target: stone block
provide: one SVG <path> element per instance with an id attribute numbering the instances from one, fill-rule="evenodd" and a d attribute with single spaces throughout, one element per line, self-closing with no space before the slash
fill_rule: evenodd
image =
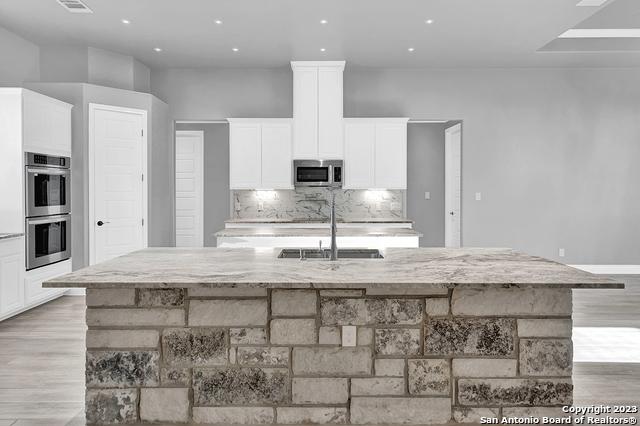
<path id="1" fill-rule="evenodd" d="M 87 289 L 85 302 L 87 306 L 91 307 L 110 306 L 135 306 L 135 289 Z"/>
<path id="2" fill-rule="evenodd" d="M 408 379 L 409 393 L 413 395 L 443 396 L 450 395 L 450 372 L 449 361 L 445 359 L 410 359 L 408 362 Z"/>
<path id="3" fill-rule="evenodd" d="M 364 327 L 359 327 L 357 330 L 357 345 L 360 346 L 364 346 L 372 344 L 373 340 L 373 330 L 372 328 Z"/>
<path id="4" fill-rule="evenodd" d="M 289 379 L 289 370 L 284 368 L 241 367 L 243 368 L 197 368 L 193 370 L 194 406 L 232 405 L 257 404 L 282 404 L 288 400 L 289 391 L 288 387 Z"/>
<path id="5" fill-rule="evenodd" d="M 571 405 L 573 386 L 570 378 L 552 379 L 530 379 L 510 378 L 508 379 L 459 379 L 457 387 L 459 404 L 467 406 L 507 405 L 520 406 Z"/>
<path id="6" fill-rule="evenodd" d="M 229 363 L 232 364 L 236 364 L 237 360 L 237 349 L 236 347 L 233 347 L 229 348 Z"/>
<path id="7" fill-rule="evenodd" d="M 294 378 L 292 381 L 292 400 L 294 404 L 343 404 L 348 402 L 349 394 L 348 383 L 348 379 L 344 378 Z"/>
<path id="8" fill-rule="evenodd" d="M 274 423 L 275 417 L 273 407 L 193 407 L 193 420 L 195 423 L 214 424 L 269 424 Z"/>
<path id="9" fill-rule="evenodd" d="M 420 353 L 420 329 L 406 329 L 391 328 L 387 329 L 375 329 L 375 350 L 377 355 L 416 355 Z"/>
<path id="10" fill-rule="evenodd" d="M 341 345 L 341 339 L 340 328 L 336 327 L 331 327 L 323 326 L 319 328 L 319 345 Z"/>
<path id="11" fill-rule="evenodd" d="M 99 327 L 109 326 L 128 327 L 147 326 L 164 327 L 181 326 L 185 325 L 185 313 L 184 309 L 148 308 L 125 309 L 111 308 L 98 309 L 90 308 L 86 312 L 86 322 L 89 327 Z"/>
<path id="12" fill-rule="evenodd" d="M 458 377 L 478 378 L 481 377 L 515 377 L 517 370 L 517 360 L 513 359 L 474 359 L 469 358 L 465 359 L 453 359 L 452 364 L 453 376 Z"/>
<path id="13" fill-rule="evenodd" d="M 187 387 L 191 385 L 191 370 L 188 368 L 171 367 L 161 368 L 160 377 L 160 381 L 163 386 L 178 386 Z"/>
<path id="14" fill-rule="evenodd" d="M 87 387 L 123 387 L 146 386 L 154 386 L 158 385 L 159 379 L 159 353 L 156 351 L 87 351 L 86 356 L 86 365 L 85 374 Z"/>
<path id="15" fill-rule="evenodd" d="M 229 330 L 230 338 L 230 343 L 238 345 L 241 344 L 250 345 L 267 344 L 266 330 L 263 328 L 232 328 Z"/>
<path id="16" fill-rule="evenodd" d="M 375 377 L 371 378 L 355 378 L 351 379 L 351 396 L 378 396 L 403 395 L 405 390 L 404 378 L 392 377 Z"/>
<path id="17" fill-rule="evenodd" d="M 434 285 L 427 288 L 421 286 L 414 288 L 407 288 L 407 286 L 398 287 L 398 286 L 391 288 L 387 285 L 383 285 L 382 287 L 372 288 L 367 289 L 366 292 L 367 296 L 429 296 L 448 295 L 448 289 L 444 286 L 440 288 Z"/>
<path id="18" fill-rule="evenodd" d="M 375 375 L 385 377 L 404 377 L 405 360 L 403 359 L 375 359 Z"/>
<path id="19" fill-rule="evenodd" d="M 352 424 L 444 424 L 449 423 L 451 416 L 451 398 L 413 398 L 391 397 L 352 397 L 351 402 L 350 419 Z"/>
<path id="20" fill-rule="evenodd" d="M 481 418 L 499 418 L 499 408 L 486 408 L 464 407 L 453 407 L 453 418 L 456 423 L 468 423 L 481 424 Z"/>
<path id="21" fill-rule="evenodd" d="M 162 343 L 164 361 L 170 365 L 198 366 L 217 365 L 227 364 L 227 356 L 226 333 L 225 329 L 207 328 L 176 328 L 163 330 Z"/>
<path id="22" fill-rule="evenodd" d="M 271 297 L 271 308 L 272 316 L 316 316 L 317 295 L 315 290 L 273 290 Z"/>
<path id="23" fill-rule="evenodd" d="M 313 348 L 299 347 L 293 348 L 293 373 L 297 375 L 344 376 L 349 376 L 370 375 L 372 368 L 372 357 L 371 348 L 362 346 L 364 347 L 317 347 Z"/>
<path id="24" fill-rule="evenodd" d="M 137 389 L 103 389 L 99 390 L 91 389 L 86 391 L 86 421 L 90 424 L 136 423 L 138 415 L 138 393 Z"/>
<path id="25" fill-rule="evenodd" d="M 320 297 L 360 297 L 364 295 L 364 290 L 359 289 L 357 290 L 320 290 Z"/>
<path id="26" fill-rule="evenodd" d="M 321 316 L 323 325 L 371 325 L 375 324 L 404 325 L 420 324 L 423 318 L 421 301 L 417 299 L 364 299 L 342 298 L 321 298 Z"/>
<path id="27" fill-rule="evenodd" d="M 188 398 L 189 388 L 142 388 L 140 391 L 140 420 L 150 422 L 185 422 L 189 420 L 189 396 Z"/>
<path id="28" fill-rule="evenodd" d="M 272 344 L 285 345 L 305 345 L 317 343 L 316 322 L 314 318 L 307 319 L 275 319 L 271 320 L 270 329 L 270 341 Z"/>
<path id="29" fill-rule="evenodd" d="M 572 368 L 572 342 L 568 339 L 520 339 L 520 374 L 527 376 L 571 376 Z"/>
<path id="30" fill-rule="evenodd" d="M 278 423 L 281 424 L 343 424 L 347 423 L 347 409 L 344 407 L 276 407 Z"/>
<path id="31" fill-rule="evenodd" d="M 179 307 L 183 306 L 185 297 L 185 291 L 187 290 L 181 289 L 170 288 L 168 289 L 138 289 L 138 306 L 145 307 Z"/>
<path id="32" fill-rule="evenodd" d="M 159 333 L 155 330 L 103 330 L 89 329 L 86 334 L 86 344 L 87 348 L 156 348 L 159 342 Z"/>
<path id="33" fill-rule="evenodd" d="M 267 299 L 227 299 L 225 300 L 191 300 L 189 304 L 189 325 L 196 326 L 265 326 L 267 322 Z"/>
<path id="34" fill-rule="evenodd" d="M 471 355 L 494 356 L 508 356 L 514 354 L 515 319 L 456 318 L 431 318 L 425 326 L 425 355 Z"/>
<path id="35" fill-rule="evenodd" d="M 494 316 L 499 315 L 565 315 L 570 316 L 572 312 L 572 296 L 571 289 L 543 288 L 472 289 L 455 288 L 453 292 L 451 306 L 452 315 Z"/>
<path id="36" fill-rule="evenodd" d="M 425 311 L 428 316 L 445 316 L 449 314 L 449 298 L 426 298 L 425 301 Z"/>
<path id="37" fill-rule="evenodd" d="M 239 347 L 237 350 L 237 363 L 241 365 L 254 365 L 277 366 L 287 366 L 289 361 L 289 348 L 285 347 Z"/>
<path id="38" fill-rule="evenodd" d="M 572 331 L 572 323 L 571 319 L 518 319 L 517 321 L 518 333 L 519 337 L 571 337 Z"/>
<path id="39" fill-rule="evenodd" d="M 188 290 L 189 297 L 267 297 L 267 288 L 233 288 L 211 287 L 209 288 L 203 287 L 201 288 L 192 288 Z"/>

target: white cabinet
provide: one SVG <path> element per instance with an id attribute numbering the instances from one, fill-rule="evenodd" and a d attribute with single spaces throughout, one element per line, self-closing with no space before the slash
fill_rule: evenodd
<path id="1" fill-rule="evenodd" d="M 71 260 L 64 260 L 66 261 L 56 263 L 32 270 L 26 271 L 24 279 L 25 299 L 25 307 L 30 307 L 34 306 L 61 295 L 65 293 L 67 289 L 55 288 L 45 288 L 41 286 L 43 282 L 71 272 Z"/>
<path id="2" fill-rule="evenodd" d="M 345 189 L 406 189 L 407 159 L 407 118 L 372 118 L 360 119 L 350 118 L 344 120 L 344 145 Z"/>
<path id="3" fill-rule="evenodd" d="M 24 151 L 35 152 L 53 155 L 62 155 L 69 156 L 71 152 L 71 111 L 72 105 L 29 90 L 24 90 L 23 95 L 23 137 Z"/>
<path id="4" fill-rule="evenodd" d="M 24 237 L 20 237 L 0 240 L 0 319 L 22 309 L 24 305 L 23 276 L 25 267 L 24 254 L 25 250 Z"/>
<path id="5" fill-rule="evenodd" d="M 292 189 L 292 158 L 291 149 L 292 128 L 290 119 L 229 119 L 230 125 L 230 189 Z"/>
<path id="6" fill-rule="evenodd" d="M 329 61 L 314 62 L 308 61 L 295 61 L 291 63 L 293 71 L 293 115 L 294 121 L 293 144 L 293 158 L 298 159 L 341 159 L 343 155 L 343 135 L 342 128 L 343 106 L 343 81 L 344 61 L 333 62 Z"/>

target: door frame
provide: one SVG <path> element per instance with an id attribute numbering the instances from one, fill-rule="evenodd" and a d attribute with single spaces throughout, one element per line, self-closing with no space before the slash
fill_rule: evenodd
<path id="1" fill-rule="evenodd" d="M 197 247 L 204 247 L 204 130 L 175 130 L 174 137 L 174 185 L 177 178 L 177 170 L 176 166 L 177 158 L 177 142 L 178 136 L 198 137 L 200 140 L 200 156 L 199 160 L 201 165 L 200 198 L 201 203 L 200 206 L 200 234 L 199 241 L 201 245 Z M 177 188 L 174 194 L 174 216 L 177 221 Z M 174 230 L 176 241 L 177 243 L 177 226 L 174 226 Z"/>
<path id="2" fill-rule="evenodd" d="M 448 153 L 448 146 L 451 135 L 455 131 L 451 129 L 458 128 L 460 130 L 456 130 L 460 135 L 458 147 L 460 153 L 458 166 L 460 171 L 460 178 L 458 183 L 460 196 L 459 203 L 460 203 L 459 210 L 460 212 L 458 222 L 457 220 L 459 238 L 457 242 L 457 247 L 462 247 L 462 199 L 463 201 L 462 192 L 462 181 L 463 173 L 462 164 L 463 160 L 462 155 L 462 144 L 463 134 L 462 121 L 449 127 L 445 128 L 445 204 L 444 208 L 445 212 L 445 225 L 444 246 L 447 247 L 448 235 L 448 228 L 447 223 L 449 212 L 447 201 L 446 202 L 450 188 L 451 182 L 447 172 L 447 165 L 449 161 L 447 153 Z"/>
<path id="3" fill-rule="evenodd" d="M 142 195 L 142 211 L 144 223 L 143 230 L 143 248 L 148 247 L 148 175 L 147 171 L 148 165 L 148 114 L 147 110 L 138 109 L 94 103 L 88 103 L 89 118 L 88 139 L 88 168 L 89 180 L 88 191 L 89 207 L 87 217 L 87 225 L 89 240 L 89 265 L 95 264 L 95 227 L 92 226 L 95 221 L 95 134 L 94 130 L 95 124 L 95 112 L 99 110 L 141 115 L 143 124 L 142 147 L 142 172 L 143 176 Z"/>

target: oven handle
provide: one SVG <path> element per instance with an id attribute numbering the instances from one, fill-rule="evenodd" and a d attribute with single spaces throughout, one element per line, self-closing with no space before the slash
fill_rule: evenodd
<path id="1" fill-rule="evenodd" d="M 27 172 L 30 173 L 50 174 L 51 175 L 66 175 L 70 173 L 69 169 L 63 169 L 43 168 L 39 168 L 27 167 Z"/>
<path id="2" fill-rule="evenodd" d="M 71 220 L 69 215 L 57 215 L 55 216 L 48 216 L 44 218 L 38 219 L 34 219 L 28 218 L 27 220 L 28 224 L 32 225 L 43 224 L 59 222 Z"/>

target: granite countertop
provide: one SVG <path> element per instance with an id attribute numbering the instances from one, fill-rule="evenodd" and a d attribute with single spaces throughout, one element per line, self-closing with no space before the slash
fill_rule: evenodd
<path id="1" fill-rule="evenodd" d="M 328 225 L 323 227 L 313 228 L 308 227 L 304 228 L 299 228 L 291 227 L 281 228 L 270 227 L 266 223 L 264 227 L 226 228 L 213 234 L 217 237 L 323 237 L 330 236 L 330 230 Z M 359 227 L 358 227 L 356 228 L 337 228 L 337 237 L 421 237 L 422 234 L 410 228 Z"/>
<path id="2" fill-rule="evenodd" d="M 0 233 L 0 240 L 23 237 L 22 236 L 25 234 L 21 233 Z"/>
<path id="3" fill-rule="evenodd" d="M 440 248 L 391 248 L 383 250 L 384 259 L 339 260 L 334 262 L 319 260 L 277 259 L 279 249 L 172 248 L 147 248 L 45 282 L 44 287 L 131 288 L 258 287 L 277 288 L 380 288 L 401 290 L 464 287 L 484 288 L 491 286 L 578 288 L 624 288 L 624 284 L 545 259 L 521 253 L 511 249 L 481 248 L 448 249 Z"/>
<path id="4" fill-rule="evenodd" d="M 264 218 L 260 218 L 246 219 L 238 218 L 236 219 L 230 219 L 225 221 L 225 223 L 247 223 L 251 224 L 256 223 L 260 224 L 261 223 L 267 224 L 271 223 L 280 224 L 285 224 L 289 223 L 293 224 L 298 223 L 329 223 L 329 217 L 324 221 L 316 219 L 306 219 L 302 218 L 298 219 Z M 363 218 L 359 219 L 350 219 L 346 220 L 338 219 L 337 223 L 371 223 L 375 224 L 394 223 L 413 223 L 413 221 L 408 219 L 392 218 L 394 219 L 384 218 Z"/>

